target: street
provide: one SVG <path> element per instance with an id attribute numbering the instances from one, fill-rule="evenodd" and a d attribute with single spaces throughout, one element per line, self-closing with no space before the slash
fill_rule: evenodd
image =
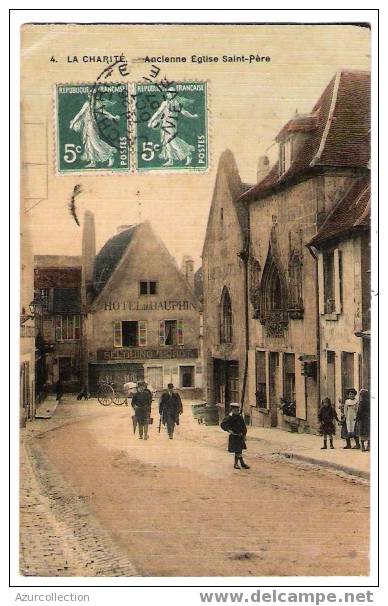
<path id="1" fill-rule="evenodd" d="M 150 439 L 145 442 L 132 434 L 131 408 L 111 406 L 104 408 L 95 400 L 84 402 L 68 400 L 58 406 L 53 419 L 32 421 L 26 431 L 22 453 L 21 514 L 21 574 L 49 576 L 262 576 L 367 575 L 369 570 L 369 487 L 365 481 L 342 477 L 323 469 L 286 461 L 257 441 L 249 441 L 246 459 L 251 466 L 251 470 L 234 470 L 232 455 L 226 452 L 227 435 L 218 428 L 200 425 L 193 419 L 189 401 L 184 403 L 184 412 L 173 440 L 169 440 L 163 427 L 159 435 L 156 403 L 152 403 L 154 423 L 150 428 Z"/>

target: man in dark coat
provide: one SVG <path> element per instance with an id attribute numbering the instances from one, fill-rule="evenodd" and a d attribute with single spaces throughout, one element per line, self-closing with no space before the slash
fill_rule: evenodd
<path id="1" fill-rule="evenodd" d="M 134 395 L 131 402 L 133 409 L 134 409 L 136 421 L 139 427 L 139 439 L 143 439 L 143 434 L 146 441 L 148 438 L 148 427 L 151 410 L 152 397 L 149 391 L 145 390 L 145 386 L 143 382 L 139 382 L 137 386 L 137 391 Z"/>
<path id="2" fill-rule="evenodd" d="M 183 411 L 183 405 L 179 394 L 174 391 L 174 385 L 170 382 L 168 385 L 168 390 L 162 394 L 159 405 L 159 412 L 163 425 L 166 425 L 169 438 L 173 439 L 175 424 L 179 425 L 179 416 Z"/>
<path id="3" fill-rule="evenodd" d="M 241 451 L 246 449 L 245 437 L 247 432 L 245 421 L 240 411 L 240 406 L 237 402 L 230 405 L 231 413 L 221 422 L 221 427 L 224 431 L 229 432 L 228 451 L 235 454 L 234 465 L 234 469 L 240 469 L 239 462 L 240 462 L 242 468 L 247 469 L 251 468 L 244 462 Z"/>

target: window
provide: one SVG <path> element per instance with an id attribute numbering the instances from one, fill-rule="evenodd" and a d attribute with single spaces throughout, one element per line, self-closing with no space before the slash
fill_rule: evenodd
<path id="1" fill-rule="evenodd" d="M 38 298 L 42 305 L 42 307 L 43 311 L 47 311 L 49 306 L 49 288 L 39 288 L 38 291 Z"/>
<path id="2" fill-rule="evenodd" d="M 113 333 L 114 347 L 135 347 L 139 346 L 142 347 L 147 345 L 147 321 L 121 321 L 113 323 Z"/>
<path id="3" fill-rule="evenodd" d="M 334 255 L 333 251 L 328 253 L 324 254 L 323 260 L 324 280 L 324 313 L 329 314 L 334 312 L 335 308 L 334 278 Z"/>
<path id="4" fill-rule="evenodd" d="M 287 171 L 290 168 L 292 160 L 293 142 L 291 138 L 281 143 L 279 147 L 279 174 L 281 175 Z"/>
<path id="5" fill-rule="evenodd" d="M 232 325 L 233 321 L 231 300 L 228 289 L 224 287 L 221 298 L 220 323 L 220 343 L 232 343 Z"/>
<path id="6" fill-rule="evenodd" d="M 342 256 L 339 250 L 336 249 L 331 251 L 324 253 L 322 258 L 323 268 L 323 313 L 328 314 L 337 313 L 341 313 L 342 307 Z"/>
<path id="7" fill-rule="evenodd" d="M 140 281 L 140 295 L 153 295 L 157 294 L 157 282 L 155 281 Z"/>
<path id="8" fill-rule="evenodd" d="M 286 353 L 284 356 L 284 374 L 283 393 L 284 399 L 287 403 L 294 402 L 296 398 L 295 387 L 295 354 Z"/>
<path id="9" fill-rule="evenodd" d="M 183 388 L 189 388 L 194 387 L 194 373 L 195 367 L 193 366 L 180 366 L 180 386 Z"/>
<path id="10" fill-rule="evenodd" d="M 293 253 L 291 257 L 289 263 L 289 301 L 288 305 L 290 309 L 303 309 L 302 275 L 302 260 L 298 253 Z"/>
<path id="11" fill-rule="evenodd" d="M 80 339 L 80 315 L 57 315 L 55 318 L 55 341 L 76 340 Z"/>
<path id="12" fill-rule="evenodd" d="M 258 407 L 265 408 L 267 407 L 267 395 L 266 372 L 266 355 L 264 351 L 256 351 L 256 404 Z"/>
<path id="13" fill-rule="evenodd" d="M 183 320 L 161 320 L 159 328 L 159 344 L 162 346 L 175 346 L 184 344 L 183 325 Z"/>

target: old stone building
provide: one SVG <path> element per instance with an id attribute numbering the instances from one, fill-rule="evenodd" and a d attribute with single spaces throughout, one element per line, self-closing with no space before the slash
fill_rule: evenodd
<path id="1" fill-rule="evenodd" d="M 61 381 L 65 392 L 76 392 L 80 390 L 82 381 L 82 326 L 83 322 L 81 302 L 81 257 L 54 255 L 35 255 L 35 292 L 41 304 L 41 309 L 37 339 L 39 337 L 41 361 L 37 375 L 41 376 L 39 389 L 52 391 L 56 382 Z"/>
<path id="2" fill-rule="evenodd" d="M 277 426 L 302 431 L 316 431 L 318 427 L 317 414 L 320 400 L 319 379 L 320 332 L 318 289 L 318 265 L 307 247 L 341 196 L 363 175 L 368 175 L 370 118 L 370 77 L 368 73 L 355 71 L 340 71 L 330 82 L 309 114 L 301 115 L 297 113 L 281 130 L 277 136 L 278 160 L 259 183 L 240 196 L 238 203 L 249 210 L 250 241 L 249 254 L 249 296 L 253 311 L 249 316 L 249 401 L 253 423 L 264 426 Z M 335 265 L 338 271 L 338 256 Z"/>
<path id="3" fill-rule="evenodd" d="M 319 326 L 320 348 L 320 385 L 321 397 L 328 396 L 333 403 L 338 403 L 338 398 L 345 398 L 349 387 L 369 389 L 370 375 L 370 192 L 370 178 L 366 175 L 356 180 L 329 214 L 318 232 L 309 243 L 309 247 L 318 262 Z"/>
<path id="4" fill-rule="evenodd" d="M 29 230 L 29 220 L 27 215 L 24 220 L 22 228 L 21 237 L 20 263 L 21 267 L 20 312 L 20 381 L 19 385 L 20 391 L 20 422 L 23 426 L 26 421 L 33 418 L 35 413 L 35 319 L 33 315 L 34 310 L 32 306 L 34 299 L 34 279 L 33 264 L 31 263 L 32 251 L 31 240 Z"/>
<path id="5" fill-rule="evenodd" d="M 83 251 L 83 271 L 88 308 L 86 337 L 88 356 L 88 378 L 90 391 L 94 394 L 100 382 L 112 381 L 120 386 L 126 382 L 144 379 L 156 390 L 163 390 L 170 381 L 186 395 L 202 394 L 202 367 L 200 355 L 200 304 L 194 292 L 194 265 L 190 256 L 184 259 L 181 271 L 163 243 L 154 233 L 149 222 L 120 227 L 117 234 L 107 241 L 95 257 L 89 251 L 94 245 L 93 223 L 90 215 L 85 224 Z"/>
<path id="6" fill-rule="evenodd" d="M 204 364 L 206 376 L 206 396 L 208 403 L 219 404 L 223 411 L 228 411 L 230 402 L 240 401 L 242 394 L 246 372 L 246 314 L 244 293 L 246 286 L 246 278 L 243 260 L 239 256 L 245 247 L 248 233 L 247 212 L 243 205 L 235 203 L 242 192 L 248 189 L 241 181 L 233 155 L 228 149 L 220 157 L 210 210 L 202 257 L 203 265 L 204 332 Z"/>

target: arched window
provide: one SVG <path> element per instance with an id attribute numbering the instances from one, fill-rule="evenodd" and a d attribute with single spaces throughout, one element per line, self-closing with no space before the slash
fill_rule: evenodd
<path id="1" fill-rule="evenodd" d="M 268 336 L 281 336 L 288 322 L 287 306 L 288 296 L 286 282 L 284 276 L 279 269 L 272 254 L 270 245 L 268 252 L 260 288 L 260 322 L 266 326 L 266 332 Z"/>
<path id="2" fill-rule="evenodd" d="M 220 343 L 232 343 L 232 326 L 233 322 L 232 311 L 232 306 L 230 297 L 228 289 L 224 286 L 221 297 L 220 308 Z"/>

